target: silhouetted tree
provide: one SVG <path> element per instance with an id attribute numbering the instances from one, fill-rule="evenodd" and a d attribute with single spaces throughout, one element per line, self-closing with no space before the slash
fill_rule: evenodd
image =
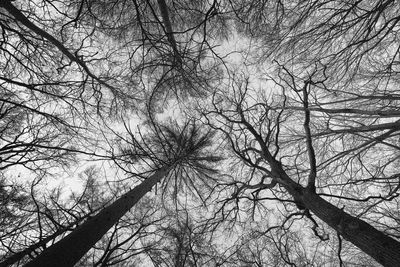
<path id="1" fill-rule="evenodd" d="M 81 176 L 85 183 L 83 189 L 80 193 L 74 193 L 67 197 L 63 194 L 67 193 L 60 187 L 48 190 L 44 190 L 41 186 L 40 179 L 36 179 L 30 186 L 16 185 L 18 183 L 4 182 L 2 202 L 2 206 L 5 212 L 2 216 L 3 220 L 0 225 L 2 249 L 1 253 L 0 266 L 9 266 L 17 263 L 21 264 L 35 257 L 50 245 L 73 230 L 80 224 L 101 208 L 107 201 L 107 192 L 101 192 L 101 187 L 98 182 L 94 182 L 99 176 L 97 171 L 93 168 L 88 168 Z"/>
<path id="2" fill-rule="evenodd" d="M 173 206 L 168 198 L 172 198 L 177 211 L 184 206 L 189 219 L 196 212 L 181 204 L 189 197 L 198 196 L 193 202 L 208 208 L 204 220 L 181 220 L 169 225 L 167 217 L 153 226 L 164 233 L 165 243 L 174 244 L 174 258 L 145 246 L 141 252 L 152 255 L 154 264 L 197 264 L 196 251 L 186 239 L 202 233 L 211 238 L 223 233 L 222 226 L 239 227 L 234 244 L 215 246 L 216 265 L 257 264 L 317 265 L 325 257 L 340 265 L 370 261 L 367 256 L 351 256 L 349 251 L 359 248 L 386 266 L 396 266 L 399 258 L 399 208 L 398 137 L 400 127 L 399 96 L 399 2 L 392 0 L 360 1 L 279 1 L 251 0 L 247 1 L 129 0 L 5 1 L 0 1 L 0 169 L 4 180 L 2 189 L 4 224 L 14 218 L 18 224 L 5 226 L 2 236 L 4 262 L 25 263 L 28 257 L 34 258 L 57 240 L 72 247 L 65 234 L 72 231 L 71 236 L 94 236 L 71 260 L 75 262 L 92 247 L 82 264 L 123 264 L 120 249 L 147 239 L 138 233 L 135 238 L 117 242 L 116 237 L 125 238 L 123 231 L 134 232 L 142 222 L 127 224 L 122 216 L 134 205 L 145 211 L 134 203 L 152 187 L 160 177 L 161 184 L 156 189 L 167 211 Z M 101 191 L 107 198 L 90 199 L 88 191 L 77 198 L 66 198 L 60 190 L 39 190 L 46 187 L 45 181 L 72 175 L 79 168 L 86 168 L 88 160 L 104 167 L 106 178 L 120 185 Z M 218 157 L 192 156 L 200 132 L 207 136 L 207 145 L 226 157 L 217 177 L 207 161 L 216 162 Z M 94 212 L 100 217 L 114 214 L 109 223 L 86 218 Z M 130 194 L 136 195 L 118 214 L 115 207 Z M 251 226 L 265 222 L 263 233 L 259 233 Z M 165 126 L 171 113 L 175 127 Z M 207 126 L 216 129 L 217 135 L 210 135 Z M 117 190 L 123 184 L 135 189 Z M 321 250 L 329 251 L 329 257 L 317 253 Z M 86 226 L 92 224 L 102 226 L 101 230 Z M 196 121 L 196 127 L 182 122 Z M 132 131 L 133 125 L 138 125 L 138 132 Z M 91 188 L 99 188 L 93 181 Z M 35 233 L 31 241 L 28 233 Z"/>
<path id="3" fill-rule="evenodd" d="M 119 221 L 122 216 L 126 213 L 147 193 L 158 183 L 172 175 L 177 179 L 191 179 L 190 175 L 191 171 L 195 176 L 199 176 L 203 173 L 206 174 L 214 171 L 206 164 L 219 161 L 220 158 L 210 154 L 206 151 L 207 147 L 211 145 L 211 132 L 202 133 L 194 124 L 189 122 L 183 126 L 182 130 L 154 125 L 155 133 L 150 137 L 146 138 L 142 144 L 135 139 L 131 140 L 132 147 L 125 149 L 123 156 L 127 156 L 135 161 L 141 160 L 153 162 L 154 173 L 147 177 L 138 185 L 120 197 L 93 217 L 86 221 L 70 234 L 46 250 L 26 266 L 51 266 L 55 264 L 62 266 L 71 266 L 78 262 L 81 257 L 115 224 Z"/>
<path id="4" fill-rule="evenodd" d="M 382 202 L 389 201 L 396 197 L 398 184 L 390 179 L 397 176 L 395 169 L 387 167 L 394 161 L 389 157 L 381 160 L 381 165 L 374 165 L 374 156 L 380 157 L 386 150 L 386 146 L 390 147 L 391 134 L 397 131 L 395 123 L 378 123 L 377 119 L 372 126 L 349 127 L 336 125 L 335 129 L 326 131 L 320 125 L 330 125 L 321 123 L 325 118 L 330 122 L 334 120 L 333 115 L 326 117 L 322 115 L 312 117 L 308 108 L 308 96 L 318 92 L 318 81 L 306 80 L 301 87 L 296 84 L 291 87 L 289 82 L 294 81 L 294 76 L 285 85 L 279 84 L 282 96 L 268 97 L 252 89 L 247 79 L 234 82 L 230 85 L 235 88 L 233 96 L 222 91 L 214 94 L 214 110 L 206 113 L 214 128 L 224 133 L 233 152 L 243 163 L 243 170 L 231 184 L 235 189 L 228 201 L 238 201 L 244 192 L 251 192 L 251 200 L 263 202 L 265 191 L 270 191 L 273 195 L 269 198 L 287 202 L 293 202 L 299 210 L 317 226 L 314 215 L 338 232 L 343 238 L 349 241 L 381 263 L 388 266 L 395 266 L 399 256 L 400 242 L 370 224 L 371 218 L 360 219 L 365 213 L 357 214 L 354 204 L 349 205 L 348 212 L 338 204 L 335 205 L 327 201 L 324 197 L 336 200 L 368 203 L 363 209 L 368 210 Z M 290 107 L 300 101 L 304 112 L 295 112 Z M 370 191 L 364 200 L 361 191 L 366 189 L 366 185 Z M 375 137 L 361 136 L 362 132 L 373 132 Z M 342 168 L 351 168 L 359 171 L 346 173 Z M 333 141 L 340 136 L 341 144 Z M 364 118 L 352 116 L 351 120 Z M 375 151 L 380 147 L 381 151 L 379 155 Z M 358 192 L 358 198 L 351 192 Z M 313 228 L 317 236 L 320 234 Z M 348 133 L 350 137 L 345 136 L 344 133 Z M 356 139 L 352 134 L 358 134 Z M 337 150 L 340 146 L 346 148 Z M 326 138 L 328 134 L 332 139 Z M 362 152 L 363 158 L 359 157 Z"/>

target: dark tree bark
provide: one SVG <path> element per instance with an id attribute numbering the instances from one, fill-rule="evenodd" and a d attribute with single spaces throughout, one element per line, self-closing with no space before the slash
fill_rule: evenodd
<path id="1" fill-rule="evenodd" d="M 46 250 L 32 261 L 24 265 L 27 267 L 31 267 L 35 266 L 40 267 L 51 267 L 56 266 L 61 267 L 74 266 L 84 255 L 104 234 L 150 190 L 156 184 L 168 173 L 168 167 L 163 167 L 156 172 L 137 186 L 122 196 L 112 204 L 104 209 L 93 218 L 89 219 L 70 234 Z"/>
<path id="2" fill-rule="evenodd" d="M 386 235 L 366 222 L 347 213 L 342 209 L 330 203 L 308 188 L 305 188 L 292 181 L 279 166 L 273 166 L 277 168 L 281 178 L 285 181 L 286 185 L 284 186 L 293 197 L 296 203 L 300 203 L 302 208 L 310 211 L 335 230 L 344 238 L 369 255 L 384 266 L 398 266 L 400 257 L 400 242 Z"/>
<path id="3" fill-rule="evenodd" d="M 308 192 L 309 191 L 303 189 L 302 191 L 301 198 L 305 207 L 311 211 L 317 216 L 340 234 L 343 238 L 352 243 L 384 266 L 399 266 L 400 252 L 400 243 L 392 238 L 383 233 L 364 221 L 348 214 L 341 209 L 333 205 L 316 194 Z"/>
<path id="4" fill-rule="evenodd" d="M 69 227 L 65 227 L 56 231 L 56 232 L 40 241 L 30 246 L 25 249 L 14 254 L 4 260 L 0 262 L 0 267 L 6 267 L 16 263 L 22 259 L 26 256 L 33 252 L 37 249 L 45 245 L 55 239 L 59 236 L 66 232 L 70 229 Z"/>
<path id="5" fill-rule="evenodd" d="M 355 245 L 364 252 L 369 255 L 384 266 L 394 267 L 399 265 L 400 253 L 400 242 L 386 235 L 366 222 L 347 213 L 342 209 L 330 203 L 319 196 L 315 191 L 313 187 L 307 186 L 306 188 L 293 181 L 286 173 L 279 162 L 274 159 L 264 145 L 263 150 L 264 156 L 271 166 L 272 174 L 289 193 L 294 199 L 295 203 L 299 203 L 298 207 L 310 211 L 335 230 L 348 241 Z M 248 126 L 253 130 L 249 124 Z"/>
<path id="6" fill-rule="evenodd" d="M 308 173 L 303 174 L 303 181 L 290 171 L 290 161 L 283 162 L 274 148 L 281 148 L 275 139 L 275 146 L 271 144 L 273 133 L 269 132 L 265 133 L 260 121 L 251 121 L 257 114 L 251 113 L 253 107 L 249 108 L 244 100 L 246 87 L 243 90 L 235 101 L 229 102 L 233 107 L 218 108 L 215 104 L 215 114 L 225 120 L 227 130 L 220 128 L 229 140 L 235 154 L 239 158 L 271 180 L 270 184 L 266 184 L 263 179 L 259 184 L 251 185 L 241 181 L 242 186 L 237 188 L 231 199 L 239 199 L 239 193 L 243 190 L 261 190 L 274 188 L 277 184 L 289 194 L 288 198 L 296 204 L 298 209 L 303 210 L 305 215 L 316 223 L 311 214 L 312 213 L 328 225 L 346 240 L 350 242 L 384 266 L 399 266 L 400 252 L 400 242 L 357 217 L 345 212 L 343 208 L 333 205 L 319 195 L 316 189 L 316 181 L 318 177 L 316 169 L 316 157 L 311 140 L 312 135 L 309 128 L 310 118 L 310 112 L 305 112 L 304 126 L 305 130 L 305 140 L 304 153 L 309 159 L 310 164 Z M 232 137 L 232 128 L 242 135 L 247 139 L 241 139 L 237 136 Z M 276 124 L 284 124 L 279 120 Z M 256 142 L 258 147 L 254 148 Z M 396 131 L 396 128 L 390 130 Z M 259 164 L 261 161 L 264 165 Z M 283 190 L 276 189 L 280 192 Z"/>
<path id="7" fill-rule="evenodd" d="M 164 0 L 158 0 L 158 5 L 160 9 L 166 34 L 169 42 L 172 47 L 177 66 L 181 68 L 182 63 L 182 59 L 179 52 L 176 40 L 175 39 L 173 31 L 171 22 L 169 17 L 168 8 Z"/>
<path id="8" fill-rule="evenodd" d="M 258 140 L 263 148 L 263 156 L 270 163 L 272 177 L 280 183 L 294 199 L 300 209 L 305 209 L 310 211 L 335 230 L 344 238 L 383 265 L 393 267 L 398 266 L 400 257 L 400 242 L 386 235 L 366 222 L 347 213 L 342 209 L 330 203 L 322 198 L 315 192 L 314 187 L 308 185 L 306 188 L 293 181 L 286 173 L 279 162 L 275 160 L 263 143 Z M 253 132 L 257 138 L 255 130 L 249 125 L 247 125 Z"/>

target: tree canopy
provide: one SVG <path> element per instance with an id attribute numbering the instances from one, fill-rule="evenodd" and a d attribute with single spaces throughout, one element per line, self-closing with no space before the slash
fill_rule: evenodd
<path id="1" fill-rule="evenodd" d="M 400 259 L 400 174 L 399 170 L 400 84 L 400 3 L 393 0 L 353 1 L 178 0 L 67 0 L 0 0 L 0 266 L 134 266 L 397 266 Z"/>

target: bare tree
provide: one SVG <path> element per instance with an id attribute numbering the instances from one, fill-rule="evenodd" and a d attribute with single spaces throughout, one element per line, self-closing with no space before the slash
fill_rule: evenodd
<path id="1" fill-rule="evenodd" d="M 166 217 L 158 224 L 154 224 L 158 232 L 157 242 L 152 249 L 148 250 L 147 254 L 154 266 L 193 266 L 216 265 L 222 261 L 223 256 L 218 251 L 211 237 L 206 225 L 198 221 L 199 213 L 201 213 L 200 209 L 191 210 L 188 206 L 177 210 L 174 206 L 166 210 Z M 144 240 L 144 244 L 154 242 L 154 240 L 148 238 Z"/>
<path id="2" fill-rule="evenodd" d="M 254 201 L 262 201 L 264 191 L 270 191 L 275 195 L 271 199 L 293 202 L 304 215 L 317 225 L 314 215 L 331 227 L 347 240 L 351 242 L 379 262 L 387 266 L 396 266 L 400 247 L 399 242 L 368 223 L 371 219 L 364 215 L 368 212 L 356 213 L 353 205 L 346 206 L 349 210 L 345 212 L 344 206 L 347 201 L 359 201 L 368 203 L 370 199 L 380 199 L 363 207 L 366 211 L 382 202 L 389 201 L 397 196 L 397 182 L 393 183 L 391 179 L 393 169 L 379 166 L 377 170 L 372 172 L 375 165 L 366 159 L 360 159 L 358 153 L 375 153 L 376 146 L 386 146 L 386 141 L 395 130 L 384 124 L 377 126 L 349 128 L 349 132 L 377 131 L 376 137 L 365 140 L 352 138 L 346 139 L 342 137 L 341 142 L 351 141 L 349 150 L 336 152 L 327 150 L 330 144 L 327 140 L 321 140 L 316 128 L 311 135 L 311 125 L 317 127 L 322 116 L 311 117 L 307 97 L 318 82 L 310 80 L 305 82 L 298 90 L 280 84 L 283 95 L 280 100 L 276 97 L 265 98 L 250 87 L 248 79 L 230 84 L 235 88 L 232 95 L 218 93 L 214 95 L 214 110 L 204 114 L 211 120 L 210 125 L 224 133 L 232 150 L 243 163 L 243 168 L 248 169 L 248 176 L 230 184 L 236 188 L 230 199 L 234 200 L 246 191 L 252 192 Z M 377 181 L 376 190 L 380 194 L 367 196 L 365 200 L 347 195 L 368 185 L 371 191 Z M 286 106 L 296 99 L 291 100 L 292 91 L 300 99 L 304 112 L 298 114 Z M 350 161 L 343 167 L 361 168 L 359 172 L 346 174 L 341 168 L 343 157 Z M 333 177 L 337 171 L 344 181 L 339 183 L 338 178 L 332 183 L 329 177 Z M 330 134 L 341 135 L 345 130 L 334 130 Z M 388 181 L 382 187 L 387 188 L 384 192 L 380 184 L 382 180 Z M 363 171 L 364 167 L 374 177 L 369 177 Z M 335 205 L 323 198 L 335 199 Z M 281 105 L 278 109 L 270 108 L 269 100 L 272 106 Z M 358 158 L 360 163 L 354 163 L 354 157 Z M 342 190 L 334 190 L 335 186 Z M 328 188 L 330 193 L 324 193 Z M 385 131 L 381 135 L 379 131 Z"/>
<path id="3" fill-rule="evenodd" d="M 135 139 L 131 140 L 133 146 L 124 151 L 130 154 L 124 154 L 135 161 L 141 159 L 153 162 L 154 173 L 145 179 L 138 185 L 123 195 L 92 218 L 86 221 L 70 234 L 46 250 L 26 266 L 50 266 L 56 264 L 64 266 L 70 266 L 78 262 L 81 257 L 126 213 L 154 186 L 162 180 L 167 178 L 171 174 L 178 178 L 184 178 L 175 175 L 176 173 L 181 174 L 193 172 L 196 175 L 206 174 L 213 170 L 206 166 L 207 162 L 215 162 L 219 160 L 218 157 L 208 154 L 204 151 L 210 144 L 211 133 L 209 132 L 202 135 L 200 130 L 193 124 L 187 123 L 180 132 L 172 128 L 154 126 L 156 131 L 152 137 L 146 139 L 145 143 L 142 145 Z M 190 176 L 185 177 L 190 180 Z"/>
<path id="4" fill-rule="evenodd" d="M 108 192 L 100 192 L 101 186 L 95 180 L 99 178 L 97 171 L 93 168 L 88 168 L 81 176 L 85 181 L 85 185 L 81 193 L 72 193 L 69 197 L 64 196 L 65 192 L 60 187 L 47 190 L 42 189 L 41 179 L 37 179 L 28 187 L 21 185 L 17 187 L 17 183 L 4 182 L 3 187 L 2 201 L 5 213 L 2 217 L 1 228 L 1 239 L 2 246 L 0 266 L 9 266 L 15 264 L 22 264 L 35 257 L 50 245 L 60 238 L 72 231 L 80 224 L 91 216 L 101 208 L 107 201 Z"/>
<path id="5" fill-rule="evenodd" d="M 197 195 L 200 202 L 214 213 L 200 233 L 212 232 L 224 224 L 240 225 L 241 232 L 257 237 L 254 243 L 242 236 L 234 246 L 216 254 L 221 256 L 215 264 L 228 265 L 237 260 L 244 264 L 261 265 L 270 260 L 278 264 L 318 265 L 317 250 L 311 257 L 308 251 L 320 246 L 331 247 L 340 266 L 360 260 L 349 256 L 350 242 L 384 265 L 396 266 L 399 256 L 399 207 L 398 134 L 400 129 L 399 92 L 399 4 L 394 0 L 358 1 L 221 1 L 72 0 L 14 1 L 0 1 L 0 29 L 2 38 L 0 48 L 0 168 L 4 173 L 4 223 L 16 217 L 20 224 L 6 230 L 1 242 L 6 246 L 3 262 L 25 262 L 44 251 L 37 259 L 45 258 L 52 249 L 47 246 L 61 239 L 54 247 L 57 255 L 81 236 L 91 237 L 70 260 L 75 263 L 93 246 L 85 261 L 95 264 L 121 264 L 123 257 L 121 251 L 140 240 L 126 238 L 122 231 L 134 232 L 138 225 L 125 223 L 123 215 L 160 180 L 162 200 L 171 197 L 177 204 L 188 195 Z M 64 203 L 60 191 L 40 192 L 35 177 L 53 178 L 55 170 L 68 172 L 86 165 L 88 160 L 110 164 L 123 173 L 126 183 L 135 187 L 124 195 L 110 188 L 116 202 L 106 206 L 107 199 L 90 200 L 87 193 L 69 200 L 73 208 Z M 181 220 L 162 229 L 166 240 L 176 247 L 174 259 L 144 248 L 140 251 L 171 264 L 198 264 L 200 258 L 193 247 L 203 243 L 189 238 L 198 237 L 199 221 Z M 212 142 L 226 141 L 229 146 L 214 148 L 228 156 L 226 165 L 220 164 L 219 186 L 214 189 L 215 174 L 209 164 L 217 161 L 217 157 L 200 156 L 195 153 Z M 196 128 L 188 124 L 179 130 L 164 127 L 167 109 L 179 110 L 178 123 L 197 117 Z M 17 183 L 11 181 L 12 171 L 22 167 L 28 170 L 29 185 L 16 194 Z M 267 218 L 270 213 L 278 219 L 259 234 L 241 218 L 252 218 L 252 223 Z M 233 43 L 251 45 L 230 58 L 224 50 Z M 303 245 L 304 237 L 295 228 L 301 226 L 314 236 L 308 250 Z M 205 130 L 206 139 L 200 138 L 198 128 L 214 127 L 221 135 L 212 135 Z M 264 251 L 259 242 L 265 242 L 274 255 Z M 131 130 L 132 124 L 139 124 L 138 134 Z M 91 214 L 104 207 L 94 218 L 86 220 Z M 32 241 L 28 237 L 29 226 L 35 235 Z M 238 73 L 247 67 L 248 73 L 244 78 Z M 128 198 L 132 201 L 126 207 L 122 203 Z M 130 247 L 130 255 L 135 258 L 134 248 Z M 265 203 L 276 205 L 276 211 Z"/>
<path id="6" fill-rule="evenodd" d="M 145 262 L 147 258 L 146 253 L 150 250 L 157 249 L 159 231 L 153 227 L 161 222 L 165 219 L 162 207 L 157 203 L 156 199 L 151 196 L 146 196 L 141 199 L 133 209 L 121 218 L 90 250 L 75 266 L 109 266 L 130 265 L 139 264 Z M 152 240 L 144 244 L 142 241 L 144 240 Z"/>

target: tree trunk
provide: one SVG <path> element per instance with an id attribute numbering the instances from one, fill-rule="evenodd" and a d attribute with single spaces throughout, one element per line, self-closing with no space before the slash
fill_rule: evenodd
<path id="1" fill-rule="evenodd" d="M 307 189 L 302 189 L 299 198 L 302 200 L 304 207 L 308 209 L 323 221 L 338 232 L 343 238 L 352 243 L 384 266 L 399 266 L 400 262 L 400 243 L 394 239 L 386 235 L 362 220 L 350 215 L 339 208 L 331 204 L 316 194 L 308 191 Z"/>
<path id="2" fill-rule="evenodd" d="M 51 235 L 45 238 L 21 251 L 17 252 L 1 261 L 0 263 L 0 267 L 6 267 L 16 263 L 26 256 L 28 255 L 37 249 L 45 245 L 55 239 L 62 234 L 71 230 L 69 230 L 74 224 L 78 224 L 78 222 L 74 222 L 71 226 L 60 229 Z"/>
<path id="3" fill-rule="evenodd" d="M 174 53 L 175 61 L 178 67 L 181 67 L 182 63 L 182 59 L 180 54 L 178 48 L 174 35 L 171 22 L 169 16 L 168 8 L 166 3 L 165 0 L 157 0 L 160 11 L 162 16 L 166 34 Z"/>
<path id="4" fill-rule="evenodd" d="M 400 242 L 386 235 L 369 224 L 360 219 L 350 215 L 343 210 L 333 205 L 321 197 L 309 188 L 305 188 L 292 180 L 290 178 L 283 169 L 280 163 L 276 161 L 271 161 L 273 175 L 281 180 L 283 185 L 298 205 L 303 209 L 307 209 L 312 212 L 323 221 L 339 233 L 345 239 L 350 242 L 369 255 L 384 266 L 392 267 L 396 267 L 400 266 Z"/>
<path id="5" fill-rule="evenodd" d="M 151 176 L 146 179 L 140 184 L 122 196 L 109 206 L 105 208 L 92 218 L 88 220 L 67 236 L 44 251 L 36 258 L 24 266 L 27 267 L 70 267 L 74 266 L 95 243 L 129 210 L 157 183 L 168 173 L 168 168 L 164 167 L 159 170 Z"/>

